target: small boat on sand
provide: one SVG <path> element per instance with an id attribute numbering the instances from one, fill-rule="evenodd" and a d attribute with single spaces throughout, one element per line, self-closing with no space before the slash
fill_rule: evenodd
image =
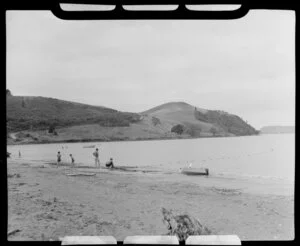
<path id="1" fill-rule="evenodd" d="M 188 175 L 204 175 L 208 176 L 209 174 L 209 169 L 207 168 L 191 168 L 187 167 L 189 168 L 183 168 L 181 169 L 181 173 Z"/>
<path id="2" fill-rule="evenodd" d="M 87 146 L 83 146 L 83 148 L 95 148 L 95 145 L 89 145 Z"/>

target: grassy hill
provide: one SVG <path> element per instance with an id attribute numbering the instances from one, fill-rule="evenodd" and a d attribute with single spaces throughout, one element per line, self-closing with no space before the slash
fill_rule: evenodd
<path id="1" fill-rule="evenodd" d="M 173 102 L 164 104 L 140 113 L 121 112 L 116 110 L 104 107 L 87 105 L 50 98 L 40 97 L 29 97 L 15 96 L 7 95 L 7 129 L 9 134 L 7 140 L 7 144 L 22 143 L 76 142 L 79 141 L 100 141 L 123 140 L 159 139 L 180 138 L 202 137 L 221 136 L 236 136 L 257 134 L 256 130 L 245 122 L 240 117 L 221 111 L 217 111 L 207 110 L 192 106 L 183 102 Z M 54 133 L 48 131 L 51 127 L 55 129 Z"/>
<path id="2" fill-rule="evenodd" d="M 179 124 L 183 125 L 184 132 L 192 136 L 197 137 L 210 133 L 217 136 L 232 136 L 253 135 L 258 133 L 255 129 L 244 121 L 239 117 L 228 113 L 223 111 L 209 110 L 199 108 L 188 104 L 184 102 L 171 102 L 159 106 L 146 111 L 142 112 L 142 115 L 156 117 L 163 121 L 168 122 L 172 124 Z"/>
<path id="3" fill-rule="evenodd" d="M 8 132 L 13 132 L 25 130 L 35 130 L 48 129 L 52 124 L 56 127 L 62 127 L 89 124 L 98 124 L 102 126 L 129 126 L 130 123 L 139 121 L 140 116 L 138 114 L 121 112 L 108 108 L 96 106 L 92 106 L 78 103 L 65 101 L 51 98 L 37 97 L 7 96 L 7 128 Z"/>

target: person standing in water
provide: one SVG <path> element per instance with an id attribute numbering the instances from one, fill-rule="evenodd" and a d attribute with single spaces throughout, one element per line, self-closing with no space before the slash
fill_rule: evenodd
<path id="1" fill-rule="evenodd" d="M 96 168 L 99 167 L 100 168 L 99 154 L 98 149 L 97 147 L 96 150 L 93 154 L 95 158 L 95 164 Z"/>
<path id="2" fill-rule="evenodd" d="M 21 158 L 21 153 L 19 149 L 19 158 Z"/>
<path id="3" fill-rule="evenodd" d="M 71 162 L 73 167 L 75 164 L 75 160 L 73 156 L 71 155 L 73 154 L 70 154 Z"/>
<path id="4" fill-rule="evenodd" d="M 57 168 L 58 166 L 58 165 L 61 161 L 61 155 L 59 151 L 58 150 L 57 159 Z"/>

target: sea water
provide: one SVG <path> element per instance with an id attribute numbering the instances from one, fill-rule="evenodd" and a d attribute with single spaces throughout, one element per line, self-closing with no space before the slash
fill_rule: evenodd
<path id="1" fill-rule="evenodd" d="M 12 153 L 12 158 L 19 159 L 18 154 L 20 150 L 22 161 L 27 161 L 34 163 L 41 164 L 41 162 L 56 162 L 56 155 L 59 150 L 62 155 L 62 162 L 71 162 L 69 154 L 73 155 L 76 163 L 84 165 L 93 166 L 94 162 L 93 152 L 98 148 L 102 165 L 112 157 L 114 160 L 115 165 L 128 166 L 135 166 L 147 169 L 156 169 L 157 173 L 152 173 L 154 180 L 157 175 L 166 179 L 193 183 L 203 186 L 207 185 L 212 186 L 216 186 L 246 190 L 252 192 L 259 193 L 292 195 L 294 191 L 295 163 L 295 134 L 264 134 L 266 135 L 220 138 L 210 138 L 142 141 L 101 142 L 87 143 L 75 143 L 16 145 L 7 146 L 8 151 Z M 190 164 L 194 167 L 204 167 L 209 169 L 209 177 L 187 176 L 179 173 L 179 169 L 188 166 Z M 87 148 L 94 145 L 94 148 Z"/>

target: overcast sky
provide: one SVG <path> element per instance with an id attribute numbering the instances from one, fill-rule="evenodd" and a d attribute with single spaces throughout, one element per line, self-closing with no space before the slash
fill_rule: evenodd
<path id="1" fill-rule="evenodd" d="M 246 17 L 236 20 L 180 20 L 80 21 L 67 21 L 58 19 L 48 11 L 8 11 L 6 16 L 7 26 L 7 87 L 14 95 L 50 97 L 89 104 L 110 107 L 121 111 L 140 112 L 169 101 L 182 101 L 201 108 L 223 110 L 240 116 L 257 129 L 267 125 L 295 125 L 295 15 L 293 11 L 269 11 L 257 10 L 248 12 Z"/>

